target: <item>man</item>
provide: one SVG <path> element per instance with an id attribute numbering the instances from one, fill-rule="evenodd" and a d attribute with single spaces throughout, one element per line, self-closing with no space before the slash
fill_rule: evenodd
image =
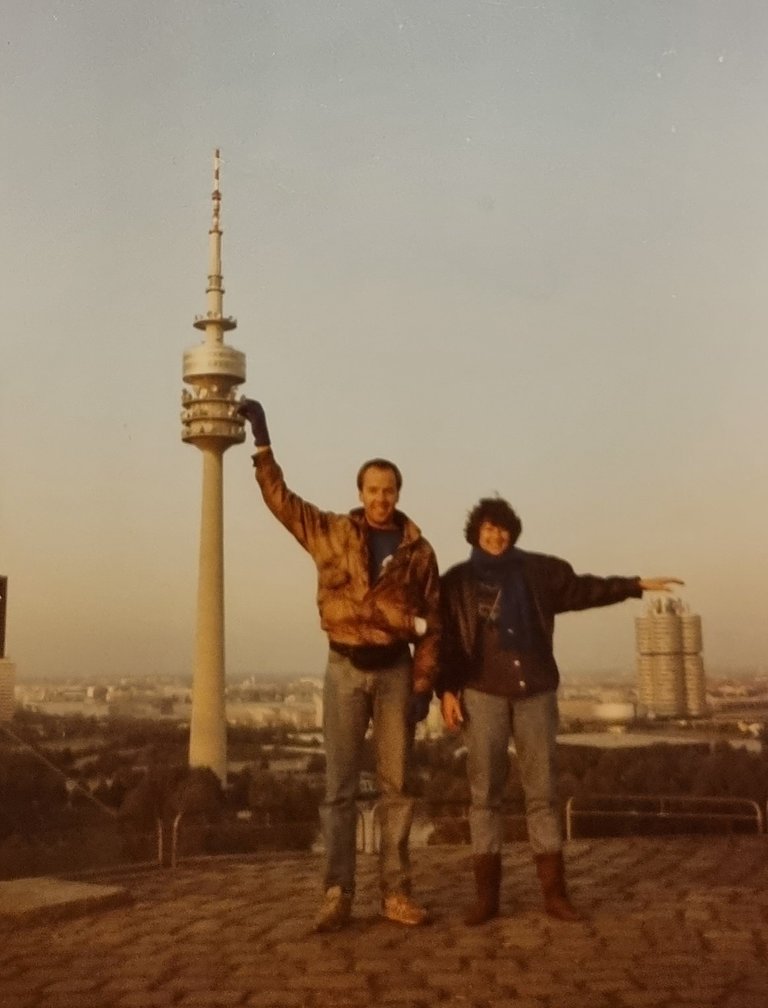
<path id="1" fill-rule="evenodd" d="M 345 515 L 320 510 L 288 489 L 272 451 L 264 411 L 260 403 L 246 398 L 238 409 L 251 425 L 256 449 L 253 459 L 256 477 L 268 508 L 315 560 L 318 576 L 317 600 L 322 626 L 329 638 L 329 653 L 325 675 L 323 728 L 326 756 L 326 792 L 321 814 L 326 851 L 325 896 L 314 924 L 318 931 L 336 930 L 349 922 L 355 886 L 357 795 L 363 741 L 372 718 L 381 833 L 379 865 L 383 916 L 406 926 L 426 923 L 427 911 L 411 899 L 408 842 L 414 803 L 405 793 L 406 757 L 414 722 L 426 717 L 435 677 L 439 612 L 439 579 L 435 554 L 414 523 L 396 508 L 403 479 L 396 465 L 384 459 L 372 459 L 361 466 L 356 480 L 362 506 Z"/>
<path id="2" fill-rule="evenodd" d="M 582 917 L 569 900 L 565 880 L 557 786 L 556 751 L 558 670 L 553 651 L 555 614 L 617 603 L 649 591 L 669 591 L 672 584 L 683 584 L 679 579 L 577 575 L 563 559 L 515 548 L 523 525 L 506 500 L 485 497 L 470 512 L 463 532 L 472 549 L 470 559 L 451 568 L 443 575 L 441 592 L 442 624 L 441 668 L 437 689 L 446 726 L 454 730 L 463 724 L 468 752 L 467 765 L 471 797 L 470 820 L 476 899 L 464 917 L 467 925 L 478 925 L 498 915 L 501 877 L 501 849 L 504 837 L 502 804 L 508 769 L 508 749 L 510 734 L 514 739 L 525 801 L 528 836 L 543 893 L 545 911 L 557 920 L 576 921 Z"/>

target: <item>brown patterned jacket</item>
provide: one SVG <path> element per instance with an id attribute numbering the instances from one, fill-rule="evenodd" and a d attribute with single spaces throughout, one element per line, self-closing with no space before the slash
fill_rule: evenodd
<path id="1" fill-rule="evenodd" d="M 367 527 L 362 507 L 343 515 L 324 511 L 305 501 L 287 487 L 271 448 L 253 455 L 255 474 L 265 502 L 272 513 L 311 555 L 317 567 L 317 601 L 322 627 L 332 641 L 345 645 L 383 645 L 402 641 L 414 644 L 413 671 L 414 691 L 419 692 L 430 690 L 436 678 L 439 631 L 439 575 L 434 551 L 415 524 L 399 510 L 394 515 L 403 530 L 402 541 L 374 586 L 370 584 Z M 426 619 L 427 631 L 421 638 L 414 631 L 414 617 Z"/>

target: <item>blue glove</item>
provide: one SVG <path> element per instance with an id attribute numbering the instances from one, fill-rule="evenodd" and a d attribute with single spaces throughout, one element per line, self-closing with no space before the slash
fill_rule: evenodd
<path id="1" fill-rule="evenodd" d="M 429 710 L 432 697 L 432 690 L 427 692 L 413 693 L 409 700 L 408 710 L 407 715 L 408 723 L 413 726 L 427 717 Z"/>
<path id="2" fill-rule="evenodd" d="M 249 422 L 252 430 L 255 445 L 258 447 L 265 447 L 270 445 L 270 438 L 267 426 L 264 410 L 260 403 L 251 399 L 244 399 L 238 408 L 237 412 Z"/>

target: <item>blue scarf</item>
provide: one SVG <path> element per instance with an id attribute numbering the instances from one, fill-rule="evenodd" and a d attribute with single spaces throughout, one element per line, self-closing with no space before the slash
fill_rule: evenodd
<path id="1" fill-rule="evenodd" d="M 533 650 L 534 635 L 531 604 L 523 573 L 523 564 L 521 552 L 512 547 L 500 556 L 493 556 L 474 546 L 469 557 L 472 567 L 476 575 L 482 582 L 501 586 L 499 624 L 500 645 L 502 649 L 526 652 Z"/>

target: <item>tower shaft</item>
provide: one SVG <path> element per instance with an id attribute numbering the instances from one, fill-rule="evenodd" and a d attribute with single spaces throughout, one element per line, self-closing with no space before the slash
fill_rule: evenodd
<path id="1" fill-rule="evenodd" d="M 202 447 L 203 463 L 197 604 L 197 623 L 189 756 L 190 766 L 206 766 L 211 768 L 222 782 L 226 781 L 225 649 L 224 640 L 223 497 L 223 447 L 214 444 Z"/>

